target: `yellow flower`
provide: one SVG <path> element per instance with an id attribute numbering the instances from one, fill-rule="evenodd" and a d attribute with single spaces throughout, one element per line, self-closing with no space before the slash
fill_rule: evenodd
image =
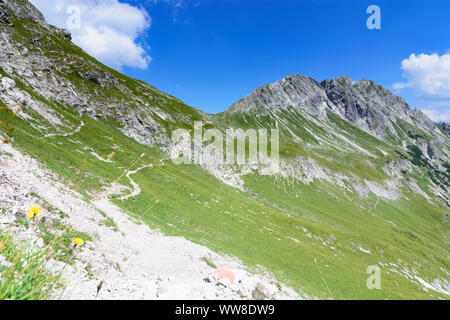
<path id="1" fill-rule="evenodd" d="M 75 246 L 82 245 L 86 244 L 84 243 L 86 242 L 82 239 L 77 237 L 73 239 L 74 243 Z"/>
<path id="2" fill-rule="evenodd" d="M 32 219 L 36 216 L 41 214 L 41 208 L 38 206 L 31 206 L 27 215 L 27 218 Z"/>

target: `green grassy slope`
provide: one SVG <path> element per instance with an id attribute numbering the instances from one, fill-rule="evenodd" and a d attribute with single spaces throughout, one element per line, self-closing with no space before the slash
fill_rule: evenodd
<path id="1" fill-rule="evenodd" d="M 133 187 L 124 173 L 149 164 L 155 165 L 139 171 L 131 177 L 140 187 L 142 193 L 123 201 L 113 197 L 115 203 L 138 219 L 171 235 L 179 235 L 219 252 L 235 256 L 255 270 L 265 269 L 300 292 L 310 297 L 345 299 L 429 299 L 449 299 L 447 295 L 421 285 L 420 280 L 431 284 L 438 279 L 448 280 L 449 254 L 446 242 L 449 235 L 449 225 L 443 217 L 450 209 L 436 197 L 432 203 L 413 193 L 404 182 L 401 200 L 384 200 L 371 194 L 363 199 L 350 187 L 345 188 L 323 180 L 315 180 L 309 184 L 279 176 L 269 177 L 251 174 L 244 177 L 246 192 L 227 186 L 204 170 L 194 165 L 175 165 L 158 149 L 142 145 L 121 133 L 122 123 L 113 117 L 106 119 L 80 116 L 77 109 L 57 100 L 49 101 L 37 93 L 26 80 L 0 69 L 2 75 L 14 78 L 17 87 L 47 106 L 62 120 L 63 125 L 55 127 L 44 117 L 25 105 L 24 110 L 31 120 L 13 116 L 10 110 L 0 108 L 0 132 L 11 135 L 10 143 L 45 164 L 70 186 L 83 194 L 87 201 L 91 201 L 113 182 Z M 260 118 L 251 115 L 229 116 L 208 116 L 209 121 L 220 129 L 229 127 L 256 128 L 273 128 L 276 119 L 281 125 L 281 157 L 287 161 L 300 157 L 310 158 L 324 168 L 359 181 L 368 180 L 382 184 L 389 176 L 381 169 L 390 161 L 405 159 L 415 164 L 413 175 L 405 174 L 404 179 L 415 179 L 420 187 L 432 196 L 431 178 L 444 183 L 441 173 L 433 173 L 414 148 L 409 153 L 395 146 L 400 142 L 394 136 L 390 143 L 381 141 L 330 113 L 328 124 L 302 114 L 287 112 Z M 142 114 L 153 117 L 168 133 L 176 127 L 191 128 L 194 120 L 202 119 L 202 113 L 140 81 L 134 80 L 104 66 L 56 33 L 39 30 L 47 36 L 41 39 L 41 50 L 57 64 L 67 57 L 77 62 L 66 67 L 60 75 L 70 80 L 77 90 L 92 95 L 95 102 L 102 101 L 105 105 L 122 100 L 130 110 L 138 107 L 136 101 L 128 101 L 131 95 L 174 116 L 172 120 L 164 120 L 151 110 L 143 107 Z M 125 89 L 101 87 L 80 75 L 92 69 L 106 71 L 114 75 Z M 41 28 L 28 21 L 15 21 L 15 41 L 28 43 L 26 39 L 34 36 L 33 28 Z M 368 266 L 376 264 L 381 267 L 381 290 L 369 290 L 366 285 Z M 414 131 L 404 123 L 394 127 L 405 136 L 425 133 Z M 113 152 L 115 156 L 109 161 L 107 157 Z M 80 125 L 80 132 L 72 132 Z"/>
<path id="2" fill-rule="evenodd" d="M 180 235 L 220 252 L 236 256 L 256 270 L 260 265 L 274 274 L 278 279 L 311 296 L 341 298 L 446 298 L 433 290 L 426 291 L 403 276 L 382 266 L 382 290 L 368 290 L 366 286 L 366 267 L 379 263 L 415 267 L 420 277 L 429 281 L 448 276 L 440 268 L 448 270 L 447 249 L 443 243 L 443 237 L 449 230 L 442 220 L 445 209 L 432 206 L 422 198 L 409 194 L 409 200 L 385 201 L 371 197 L 365 200 L 338 187 L 318 181 L 308 185 L 282 179 L 250 175 L 245 178 L 246 185 L 254 192 L 246 193 L 225 185 L 195 165 L 176 166 L 169 160 L 159 162 L 165 156 L 159 151 L 139 144 L 121 133 L 115 121 L 94 120 L 84 115 L 83 120 L 85 124 L 79 132 L 66 137 L 58 136 L 45 138 L 26 121 L 19 118 L 13 119 L 10 124 L 15 126 L 12 143 L 25 152 L 40 160 L 89 199 L 95 198 L 101 189 L 121 176 L 135 161 L 141 159 L 130 169 L 153 163 L 155 167 L 142 170 L 131 177 L 139 184 L 142 193 L 125 201 L 114 201 L 134 216 L 170 235 Z M 75 111 L 65 110 L 65 117 L 75 125 L 81 123 Z M 112 162 L 99 161 L 91 152 L 104 156 L 116 152 Z M 9 119 L 12 113 L 8 110 L 0 110 L 0 120 Z M 130 186 L 129 180 L 123 175 L 119 183 Z M 359 245 L 371 255 L 358 250 Z M 326 243 L 330 237 L 337 240 Z M 141 153 L 147 154 L 140 159 Z"/>

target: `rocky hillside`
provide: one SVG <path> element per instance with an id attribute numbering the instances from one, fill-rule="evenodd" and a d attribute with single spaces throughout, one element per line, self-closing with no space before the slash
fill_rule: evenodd
<path id="1" fill-rule="evenodd" d="M 351 152 L 363 153 L 368 156 L 367 160 L 378 162 L 381 155 L 381 164 L 394 166 L 400 172 L 405 164 L 404 160 L 409 159 L 411 163 L 424 168 L 429 176 L 433 185 L 438 189 L 436 195 L 445 198 L 448 204 L 449 170 L 449 141 L 445 124 L 439 125 L 433 122 L 418 109 L 413 109 L 400 97 L 396 96 L 381 86 L 369 80 L 353 81 L 348 77 L 326 80 L 320 83 L 313 79 L 299 75 L 293 75 L 271 84 L 257 88 L 254 92 L 239 101 L 218 117 L 222 119 L 231 119 L 229 124 L 237 123 L 241 126 L 243 121 L 250 124 L 265 127 L 278 126 L 284 133 L 284 141 L 287 145 L 296 144 L 299 149 L 308 149 L 308 153 L 322 150 L 333 153 L 333 149 L 340 146 L 341 150 L 335 150 L 338 154 L 345 147 Z M 342 133 L 342 124 L 347 127 Z M 392 160 L 387 156 L 392 152 Z M 356 131 L 363 135 L 355 135 Z M 298 150 L 293 153 L 302 154 Z M 366 139 L 372 140 L 365 143 Z"/>
<path id="2" fill-rule="evenodd" d="M 412 109 L 402 98 L 395 95 L 381 86 L 369 80 L 353 81 L 345 76 L 336 79 L 326 80 L 320 83 L 313 79 L 299 75 L 293 75 L 269 85 L 260 87 L 249 95 L 233 105 L 224 113 L 229 114 L 246 114 L 265 115 L 289 108 L 293 108 L 297 112 L 315 117 L 320 120 L 327 120 L 328 111 L 347 121 L 357 127 L 384 141 L 399 142 L 408 142 L 421 145 L 427 158 L 441 162 L 449 158 L 448 148 L 442 148 L 449 139 L 441 128 L 418 109 Z M 403 124 L 424 132 L 430 139 L 420 136 L 411 136 L 412 131 L 402 130 Z"/>
<path id="3" fill-rule="evenodd" d="M 16 98 L 15 100 L 5 95 L 1 96 L 5 103 L 16 103 L 18 99 L 25 105 L 44 115 L 47 112 L 40 112 L 46 101 L 57 101 L 93 118 L 115 118 L 124 126 L 126 134 L 147 144 L 167 144 L 167 137 L 171 127 L 189 126 L 193 119 L 200 118 L 201 112 L 185 105 L 177 99 L 160 91 L 145 83 L 127 77 L 101 64 L 72 43 L 70 33 L 47 24 L 39 11 L 27 1 L 1 1 L 0 5 L 4 24 L 2 28 L 0 66 L 2 75 L 9 75 L 33 91 Z M 48 120 L 55 121 L 48 114 Z M 32 99 L 34 94 L 40 99 Z"/>
<path id="4" fill-rule="evenodd" d="M 289 76 L 275 83 L 260 87 L 221 114 L 206 114 L 143 82 L 129 78 L 103 65 L 72 43 L 70 33 L 47 24 L 41 13 L 26 0 L 0 0 L 0 165 L 0 200 L 0 232 L 12 233 L 18 244 L 28 241 L 52 252 L 52 258 L 62 274 L 70 289 L 63 297 L 136 298 L 148 297 L 247 298 L 278 298 L 283 297 L 396 299 L 413 298 L 447 298 L 450 294 L 448 252 L 449 227 L 450 143 L 447 125 L 436 125 L 418 110 L 412 110 L 403 99 L 369 80 L 353 81 L 347 77 L 320 82 L 304 76 Z M 171 131 L 180 128 L 192 129 L 195 120 L 202 120 L 207 128 L 280 129 L 280 171 L 269 175 L 257 166 L 223 165 L 205 151 L 202 165 L 177 165 L 169 160 Z M 238 278 L 235 286 L 211 279 L 207 274 L 226 264 Z M 372 290 L 367 287 L 368 266 L 380 267 L 382 288 Z M 25 216 L 30 205 L 41 205 L 47 218 L 30 223 Z M 74 254 L 70 238 L 74 235 L 82 236 L 88 242 Z M 98 283 L 104 283 L 105 292 L 96 293 Z M 158 229 L 162 234 L 154 235 L 150 229 Z M 185 265 L 195 271 L 190 277 Z M 129 250 L 133 258 L 123 260 Z M 62 241 L 48 241 L 62 236 Z"/>

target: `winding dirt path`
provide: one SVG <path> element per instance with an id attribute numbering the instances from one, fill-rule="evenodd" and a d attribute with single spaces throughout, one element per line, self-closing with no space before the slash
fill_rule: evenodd
<path id="1" fill-rule="evenodd" d="M 135 174 L 141 170 L 148 168 L 152 168 L 154 167 L 153 164 L 148 164 L 150 165 L 145 165 L 135 170 L 131 171 L 129 171 L 126 175 L 126 176 L 129 180 L 131 185 L 132 185 L 133 189 L 130 194 L 122 196 L 123 197 L 118 198 L 118 200 L 126 200 L 130 198 L 134 197 L 140 194 L 141 192 L 141 190 L 139 186 L 130 176 L 133 174 Z"/>
<path id="2" fill-rule="evenodd" d="M 51 264 L 55 269 L 63 270 L 63 278 L 68 282 L 61 298 L 66 299 L 233 299 L 252 298 L 254 290 L 263 286 L 267 295 L 276 299 L 300 298 L 294 291 L 282 285 L 281 292 L 276 282 L 265 276 L 249 273 L 246 267 L 237 259 L 217 254 L 207 248 L 180 237 L 167 236 L 143 223 L 138 223 L 125 212 L 104 198 L 88 203 L 80 195 L 59 182 L 57 176 L 37 161 L 15 149 L 10 145 L 0 145 L 0 162 L 8 165 L 0 165 L 1 186 L 0 203 L 10 210 L 25 212 L 30 204 L 30 193 L 34 193 L 51 205 L 68 214 L 62 221 L 78 231 L 85 233 L 91 237 L 77 253 L 77 257 L 70 266 L 54 260 Z M 234 284 L 220 282 L 208 276 L 215 270 L 205 262 L 205 257 L 218 267 L 227 266 L 237 276 Z M 23 240 L 29 239 L 38 242 L 39 232 L 38 228 L 31 228 L 19 234 Z M 116 229 L 104 225 L 105 214 L 116 223 Z M 45 212 L 46 219 L 61 219 L 57 212 L 53 217 L 50 212 Z M 0 219 L 0 228 L 12 225 L 9 220 L 4 224 Z M 143 169 L 148 165 L 129 172 L 129 176 Z M 15 220 L 15 214 L 9 214 L 10 218 Z M 99 283 L 103 284 L 97 295 Z"/>

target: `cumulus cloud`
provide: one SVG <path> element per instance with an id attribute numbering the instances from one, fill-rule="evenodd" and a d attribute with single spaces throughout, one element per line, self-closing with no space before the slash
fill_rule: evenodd
<path id="1" fill-rule="evenodd" d="M 144 34 L 146 30 L 150 28 L 151 18 L 145 9 L 136 7 L 126 3 L 122 3 L 116 0 L 32 0 L 30 1 L 43 13 L 49 23 L 62 28 L 68 29 L 72 32 L 73 42 L 103 63 L 111 67 L 120 69 L 124 66 L 146 69 L 151 58 L 147 53 L 144 45 L 137 40 Z"/>
<path id="2" fill-rule="evenodd" d="M 401 62 L 401 69 L 403 72 L 403 77 L 408 81 L 396 83 L 392 86 L 396 90 L 401 90 L 407 88 L 411 89 L 427 107 L 422 110 L 428 117 L 434 121 L 449 121 L 450 107 L 450 52 L 442 55 L 434 54 L 421 54 L 417 55 L 413 53 L 406 59 Z"/>
<path id="3" fill-rule="evenodd" d="M 412 88 L 421 94 L 427 96 L 450 98 L 450 53 L 444 54 L 440 56 L 437 54 L 426 55 L 428 54 L 421 54 L 417 55 L 413 53 L 410 57 L 402 61 L 401 68 L 403 71 L 403 77 L 409 81 L 394 84 L 394 89 L 402 89 L 408 87 Z"/>
<path id="4" fill-rule="evenodd" d="M 450 123 L 450 108 L 448 109 L 440 109 L 429 107 L 428 108 L 422 109 L 422 112 L 426 114 L 432 121 L 439 122 L 445 122 Z"/>

